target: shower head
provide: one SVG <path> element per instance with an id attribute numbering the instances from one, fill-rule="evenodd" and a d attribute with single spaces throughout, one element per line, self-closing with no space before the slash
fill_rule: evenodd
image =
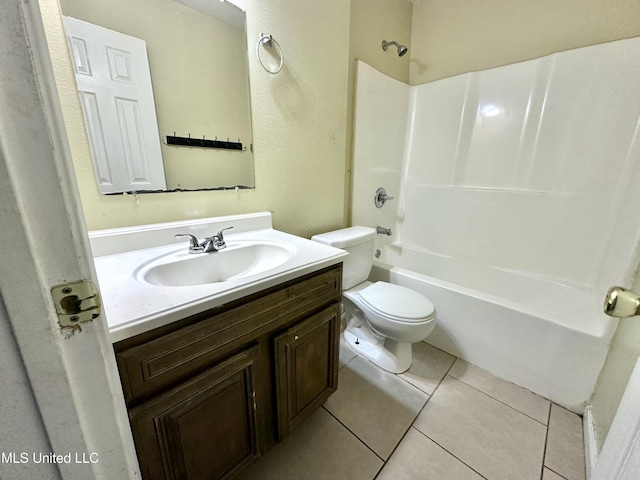
<path id="1" fill-rule="evenodd" d="M 398 55 L 401 57 L 407 53 L 408 49 L 406 46 L 402 45 L 395 41 L 391 41 L 387 42 L 386 40 L 383 40 L 382 45 L 383 50 L 386 51 L 388 46 L 390 45 L 394 45 L 397 47 L 398 51 Z"/>

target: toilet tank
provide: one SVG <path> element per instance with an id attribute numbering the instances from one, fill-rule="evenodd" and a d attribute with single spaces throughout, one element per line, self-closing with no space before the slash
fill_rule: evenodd
<path id="1" fill-rule="evenodd" d="M 366 280 L 367 280 L 372 267 L 374 250 L 374 242 L 376 231 L 374 228 L 361 226 L 354 226 L 346 228 L 312 236 L 311 240 L 345 250 L 349 253 L 343 263 L 343 268 L 342 289 L 346 290 Z"/>

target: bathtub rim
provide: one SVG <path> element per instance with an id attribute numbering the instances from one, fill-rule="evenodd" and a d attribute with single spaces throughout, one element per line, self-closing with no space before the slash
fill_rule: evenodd
<path id="1" fill-rule="evenodd" d="M 513 300 L 487 292 L 483 292 L 476 289 L 404 267 L 394 265 L 386 261 L 374 260 L 374 267 L 389 271 L 394 270 L 399 273 L 466 295 L 481 301 L 487 301 L 518 312 L 522 314 L 529 315 L 551 323 L 557 324 L 571 331 L 596 338 L 611 338 L 617 328 L 619 319 L 606 316 L 599 307 L 600 303 L 597 299 L 595 289 L 581 289 L 569 284 L 552 281 L 543 277 L 523 275 L 519 272 L 489 266 L 485 267 L 505 274 L 524 277 L 549 284 L 555 284 L 585 297 L 591 305 L 582 307 L 581 311 L 576 312 L 578 322 L 586 316 L 590 322 L 577 325 L 562 320 L 546 311 L 532 309 L 528 306 Z M 419 253 L 431 254 L 443 258 L 454 258 L 423 251 Z"/>

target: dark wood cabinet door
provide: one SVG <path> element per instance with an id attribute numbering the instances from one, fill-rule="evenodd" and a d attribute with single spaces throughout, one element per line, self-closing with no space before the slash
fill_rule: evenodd
<path id="1" fill-rule="evenodd" d="M 165 479 L 218 479 L 231 477 L 258 457 L 263 447 L 262 438 L 256 416 L 256 406 L 254 378 L 259 347 L 255 346 L 233 356 L 174 388 L 130 410 L 130 419 L 143 477 L 150 480 Z"/>
<path id="2" fill-rule="evenodd" d="M 279 440 L 283 439 L 292 428 L 315 410 L 337 389 L 338 373 L 338 365 L 340 304 L 335 304 L 301 322 L 275 338 L 275 346 L 276 390 Z"/>

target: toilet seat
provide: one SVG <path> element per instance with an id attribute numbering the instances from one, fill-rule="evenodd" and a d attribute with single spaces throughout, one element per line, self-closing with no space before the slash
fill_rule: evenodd
<path id="1" fill-rule="evenodd" d="M 435 316 L 435 307 L 428 299 L 421 294 L 415 291 L 402 286 L 379 281 L 370 285 L 358 292 L 358 295 L 363 304 L 379 315 L 398 322 L 413 323 L 419 323 L 427 321 Z"/>

